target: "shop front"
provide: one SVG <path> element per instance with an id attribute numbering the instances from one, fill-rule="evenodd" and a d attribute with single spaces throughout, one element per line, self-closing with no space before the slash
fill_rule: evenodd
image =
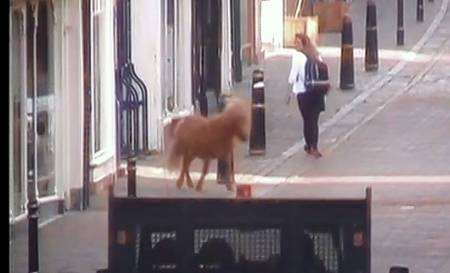
<path id="1" fill-rule="evenodd" d="M 55 157 L 56 115 L 57 79 L 57 65 L 58 49 L 55 44 L 58 39 L 58 28 L 55 22 L 58 10 L 54 6 L 52 1 L 38 1 L 30 2 L 20 1 L 13 4 L 10 14 L 10 84 L 9 96 L 10 100 L 10 163 L 11 169 L 10 182 L 14 199 L 11 205 L 12 215 L 17 218 L 26 214 L 26 204 L 28 200 L 28 186 L 35 185 L 36 197 L 43 203 L 57 201 L 62 196 L 58 194 L 59 186 L 56 182 L 55 175 Z M 35 166 L 35 184 L 27 184 L 27 172 L 31 166 Z"/>

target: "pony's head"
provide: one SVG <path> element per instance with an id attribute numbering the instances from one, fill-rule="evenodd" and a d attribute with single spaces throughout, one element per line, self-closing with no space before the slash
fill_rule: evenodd
<path id="1" fill-rule="evenodd" d="M 224 111 L 224 113 L 227 117 L 230 123 L 231 134 L 237 138 L 242 141 L 246 141 L 249 137 L 251 126 L 251 103 L 244 99 L 237 97 L 233 96 L 226 99 L 226 105 Z"/>

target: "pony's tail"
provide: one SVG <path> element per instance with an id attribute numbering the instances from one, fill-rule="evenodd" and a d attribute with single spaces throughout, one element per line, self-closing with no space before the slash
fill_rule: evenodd
<path id="1" fill-rule="evenodd" d="M 166 161 L 167 167 L 169 171 L 173 171 L 179 168 L 182 156 L 182 155 L 179 143 L 177 140 L 175 140 L 170 147 L 169 150 L 168 156 Z"/>

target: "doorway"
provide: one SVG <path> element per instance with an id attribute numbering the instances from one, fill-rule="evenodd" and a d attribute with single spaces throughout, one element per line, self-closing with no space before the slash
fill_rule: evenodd
<path id="1" fill-rule="evenodd" d="M 193 0 L 192 19 L 192 39 L 193 43 L 192 48 L 192 53 L 193 71 L 192 75 L 193 89 L 193 98 L 196 98 L 198 103 L 201 114 L 205 116 L 208 115 L 208 105 L 207 92 L 213 92 L 216 100 L 216 105 L 219 105 L 219 98 L 221 91 L 221 56 L 222 28 L 221 23 L 222 19 L 221 12 L 221 0 L 213 0 L 209 1 L 197 0 Z"/>

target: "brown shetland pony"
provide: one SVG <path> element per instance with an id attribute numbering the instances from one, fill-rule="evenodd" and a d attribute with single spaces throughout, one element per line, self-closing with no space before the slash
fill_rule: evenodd
<path id="1" fill-rule="evenodd" d="M 246 141 L 249 135 L 251 118 L 250 103 L 242 99 L 234 97 L 230 97 L 227 101 L 226 106 L 223 112 L 208 118 L 198 115 L 194 115 L 183 118 L 174 125 L 173 137 L 173 141 L 168 154 L 168 167 L 173 170 L 181 165 L 181 171 L 176 184 L 180 190 L 186 177 L 187 186 L 193 189 L 194 185 L 189 174 L 189 167 L 191 163 L 195 158 L 199 158 L 203 160 L 203 167 L 201 176 L 196 186 L 196 191 L 201 191 L 203 187 L 203 183 L 205 176 L 208 172 L 209 164 L 212 159 L 220 159 L 225 160 L 230 157 L 237 141 Z M 227 185 L 228 190 L 234 190 L 234 181 L 232 185 Z"/>

